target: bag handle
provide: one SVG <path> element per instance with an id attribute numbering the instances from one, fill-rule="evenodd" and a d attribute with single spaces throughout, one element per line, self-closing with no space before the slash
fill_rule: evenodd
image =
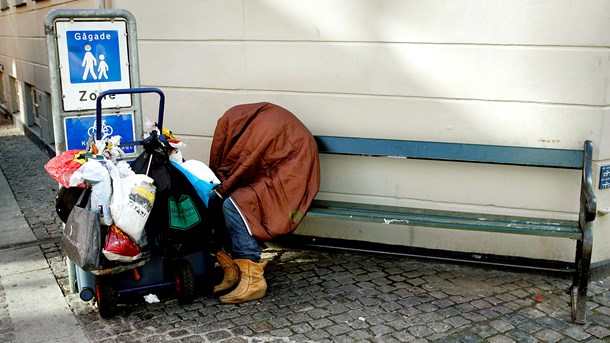
<path id="1" fill-rule="evenodd" d="M 150 176 L 149 175 L 150 168 L 152 163 L 153 155 L 151 152 L 149 155 L 149 159 L 146 171 L 146 176 Z"/>
<path id="2" fill-rule="evenodd" d="M 84 188 L 76 203 L 78 206 L 83 208 L 88 209 L 90 208 L 90 203 L 91 199 L 90 195 L 87 199 L 87 203 L 83 207 L 82 201 L 84 197 L 88 190 L 88 188 Z"/>

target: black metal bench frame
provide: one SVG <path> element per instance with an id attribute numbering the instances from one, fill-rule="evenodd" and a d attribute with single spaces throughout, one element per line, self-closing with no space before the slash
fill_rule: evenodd
<path id="1" fill-rule="evenodd" d="M 307 215 L 310 218 L 330 218 L 355 221 L 477 231 L 543 236 L 573 239 L 577 241 L 574 265 L 573 282 L 570 288 L 572 305 L 572 317 L 575 323 L 584 324 L 586 320 L 586 298 L 590 271 L 592 247 L 592 224 L 596 215 L 596 198 L 593 192 L 591 164 L 592 142 L 586 141 L 582 150 L 468 144 L 327 136 L 316 136 L 319 152 L 323 154 L 333 154 L 386 157 L 480 163 L 485 163 L 582 170 L 580 197 L 580 208 L 578 220 L 562 220 L 448 211 L 433 209 L 408 208 L 321 200 L 315 199 Z"/>

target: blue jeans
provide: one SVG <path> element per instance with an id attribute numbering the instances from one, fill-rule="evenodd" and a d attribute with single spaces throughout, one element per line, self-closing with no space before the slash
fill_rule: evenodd
<path id="1" fill-rule="evenodd" d="M 228 237 L 230 241 L 230 252 L 233 259 L 248 259 L 259 264 L 260 260 L 260 248 L 257 240 L 249 233 L 245 223 L 238 210 L 230 198 L 223 202 L 223 211 Z"/>

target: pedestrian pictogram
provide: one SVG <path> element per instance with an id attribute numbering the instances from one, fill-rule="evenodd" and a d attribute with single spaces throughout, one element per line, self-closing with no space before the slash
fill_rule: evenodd
<path id="1" fill-rule="evenodd" d="M 99 58 L 100 58 L 100 61 L 98 69 L 99 74 L 98 77 L 101 81 L 103 79 L 108 80 L 108 77 L 107 72 L 109 67 L 105 60 L 105 57 L 102 53 Z"/>
<path id="2" fill-rule="evenodd" d="M 119 34 L 117 30 L 108 30 L 106 31 L 94 30 L 87 31 L 83 30 L 77 31 L 67 31 L 66 35 L 70 73 L 70 83 L 108 82 L 121 81 L 121 76 L 119 42 Z"/>
<path id="3" fill-rule="evenodd" d="M 94 79 L 97 79 L 94 73 L 94 67 L 97 63 L 95 58 L 91 52 L 91 47 L 89 44 L 85 44 L 84 49 L 86 51 L 81 66 L 85 68 L 85 70 L 83 76 L 83 81 L 87 80 L 89 74 L 91 74 Z M 73 83 L 76 80 L 72 80 Z"/>

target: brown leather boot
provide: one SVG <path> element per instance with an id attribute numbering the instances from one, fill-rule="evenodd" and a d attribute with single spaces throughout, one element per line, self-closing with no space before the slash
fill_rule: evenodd
<path id="1" fill-rule="evenodd" d="M 220 302 L 224 304 L 230 304 L 246 302 L 247 301 L 259 299 L 265 296 L 267 287 L 267 284 L 263 276 L 263 269 L 267 264 L 267 260 L 257 263 L 247 259 L 236 259 L 235 261 L 239 267 L 240 271 L 240 280 L 238 286 L 230 293 L 220 297 Z"/>
<path id="2" fill-rule="evenodd" d="M 220 284 L 215 286 L 213 290 L 213 294 L 216 295 L 220 294 L 231 289 L 236 285 L 239 280 L 239 268 L 235 261 L 223 250 L 221 250 L 216 254 L 216 258 L 221 267 L 223 268 L 224 272 L 223 280 Z"/>

